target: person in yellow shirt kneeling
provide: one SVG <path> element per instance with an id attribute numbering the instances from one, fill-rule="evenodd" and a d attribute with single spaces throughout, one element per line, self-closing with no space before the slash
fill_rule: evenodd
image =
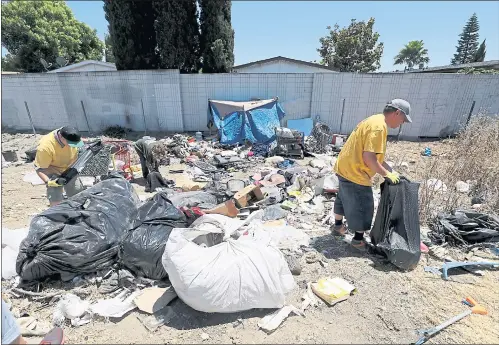
<path id="1" fill-rule="evenodd" d="M 78 157 L 78 149 L 84 145 L 81 140 L 81 136 L 78 130 L 72 127 L 67 126 L 53 131 L 42 138 L 38 147 L 35 160 L 35 167 L 37 174 L 47 186 L 47 197 L 51 206 L 59 204 L 63 199 L 63 189 L 65 190 L 68 197 L 74 196 L 85 189 L 77 176 L 63 185 L 58 182 L 60 175 L 74 163 Z"/>
<path id="2" fill-rule="evenodd" d="M 349 229 L 355 233 L 352 243 L 353 247 L 360 250 L 365 250 L 366 246 L 364 239 L 364 233 L 370 230 L 374 211 L 374 203 L 372 189 L 372 177 L 377 173 L 384 177 L 392 183 L 399 183 L 399 175 L 385 161 L 386 147 L 388 128 L 397 128 L 405 122 L 411 123 L 410 112 L 410 105 L 407 101 L 400 99 L 394 99 L 385 106 L 383 113 L 370 116 L 358 124 L 345 143 L 339 155 L 334 168 L 339 180 L 339 190 L 334 205 L 335 223 L 332 229 L 333 235 L 344 236 L 347 230 L 343 221 L 343 217 L 347 219 Z"/>

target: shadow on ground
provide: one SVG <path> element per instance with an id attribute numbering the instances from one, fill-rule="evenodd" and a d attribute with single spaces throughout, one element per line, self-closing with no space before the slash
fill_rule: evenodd
<path id="1" fill-rule="evenodd" d="M 207 313 L 194 310 L 178 298 L 168 305 L 172 308 L 174 315 L 167 324 L 170 327 L 180 330 L 186 330 L 201 329 L 205 327 L 209 327 L 223 324 L 232 323 L 234 328 L 235 328 L 242 324 L 244 325 L 244 320 L 256 317 L 261 318 L 273 311 L 275 309 L 254 309 L 246 311 L 231 313 Z"/>
<path id="2" fill-rule="evenodd" d="M 373 263 L 369 264 L 375 269 L 382 272 L 398 271 L 399 269 L 393 265 L 382 255 L 376 252 L 374 248 L 370 244 L 367 252 L 361 252 L 354 248 L 344 240 L 330 234 L 318 237 L 313 240 L 312 247 L 324 255 L 328 259 L 337 260 L 344 258 L 352 257 L 369 259 Z"/>

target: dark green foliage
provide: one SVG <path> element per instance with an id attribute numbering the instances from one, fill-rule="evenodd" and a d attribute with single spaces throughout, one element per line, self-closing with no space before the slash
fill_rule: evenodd
<path id="1" fill-rule="evenodd" d="M 19 72 L 21 71 L 19 62 L 16 56 L 14 56 L 8 53 L 6 56 L 1 58 L 1 69 L 2 71 L 15 72 Z"/>
<path id="2" fill-rule="evenodd" d="M 156 12 L 154 11 L 152 1 L 126 0 L 104 0 L 104 4 L 105 16 L 109 24 L 109 30 L 117 70 L 150 69 L 154 69 L 158 67 L 158 62 L 156 48 L 156 35 L 154 29 L 154 23 L 156 19 Z"/>
<path id="3" fill-rule="evenodd" d="M 342 72 L 372 72 L 377 70 L 380 66 L 380 61 L 383 51 L 383 43 L 378 43 L 379 34 L 373 31 L 373 27 L 375 22 L 375 18 L 370 18 L 368 22 L 362 21 L 357 22 L 356 19 L 352 19 L 349 26 L 341 29 L 336 24 L 332 30 L 330 26 L 326 28 L 330 30 L 329 35 L 324 37 L 320 38 L 321 47 L 317 49 L 322 59 L 320 64 L 333 67 Z"/>
<path id="4" fill-rule="evenodd" d="M 415 66 L 423 66 L 429 63 L 428 50 L 424 46 L 424 42 L 421 40 L 414 40 L 416 41 L 411 41 L 402 48 L 399 53 L 394 59 L 394 65 L 401 64 L 406 64 L 408 68 L 412 68 Z"/>
<path id="5" fill-rule="evenodd" d="M 104 41 L 105 47 L 105 60 L 106 62 L 115 63 L 115 60 L 112 47 L 112 42 L 111 38 L 109 34 L 106 34 L 105 37 Z"/>
<path id="6" fill-rule="evenodd" d="M 486 52 L 486 48 L 485 39 L 480 45 L 477 51 L 474 56 L 473 61 L 474 62 L 482 62 L 485 60 Z"/>
<path id="7" fill-rule="evenodd" d="M 86 60 L 101 60 L 103 55 L 103 43 L 97 36 L 96 31 L 85 24 L 76 20 L 70 8 L 62 1 L 19 1 L 15 0 L 2 5 L 2 44 L 9 52 L 10 56 L 5 58 L 5 63 L 19 71 L 28 72 L 41 72 L 46 71 L 40 61 L 41 57 L 54 66 L 57 57 L 62 57 L 71 64 Z"/>
<path id="8" fill-rule="evenodd" d="M 231 25 L 231 0 L 199 0 L 201 10 L 200 19 L 201 37 L 200 42 L 200 46 L 202 57 L 202 67 L 203 73 L 226 73 L 230 71 L 234 63 L 234 32 Z"/>
<path id="9" fill-rule="evenodd" d="M 474 62 L 475 55 L 477 51 L 479 43 L 478 44 L 479 34 L 479 25 L 476 13 L 474 13 L 470 18 L 463 29 L 463 32 L 458 36 L 460 36 L 453 59 L 451 60 L 451 64 L 462 64 Z"/>
<path id="10" fill-rule="evenodd" d="M 154 25 L 158 47 L 159 59 L 159 67 L 165 69 L 178 69 L 184 73 L 197 73 L 199 69 L 199 59 L 200 55 L 199 46 L 199 25 L 197 19 L 197 13 L 196 0 L 153 0 L 153 6 L 156 12 L 157 19 Z"/>

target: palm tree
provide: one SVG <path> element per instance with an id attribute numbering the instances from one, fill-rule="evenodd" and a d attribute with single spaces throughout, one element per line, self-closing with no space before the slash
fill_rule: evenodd
<path id="1" fill-rule="evenodd" d="M 424 48 L 424 44 L 422 40 L 416 41 L 411 41 L 402 48 L 399 53 L 395 58 L 394 65 L 401 64 L 406 64 L 408 68 L 412 68 L 417 65 L 421 68 L 425 64 L 429 63 L 428 50 Z"/>

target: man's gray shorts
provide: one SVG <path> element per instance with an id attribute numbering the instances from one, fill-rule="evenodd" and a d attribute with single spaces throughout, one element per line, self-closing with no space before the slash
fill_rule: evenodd
<path id="1" fill-rule="evenodd" d="M 63 190 L 65 191 L 68 198 L 73 196 L 79 193 L 85 189 L 81 181 L 77 176 L 71 180 L 63 187 L 47 187 L 47 197 L 50 203 L 63 201 Z M 43 169 L 40 170 L 45 173 L 50 179 L 54 179 L 58 177 L 58 175 L 49 172 Z"/>
<path id="2" fill-rule="evenodd" d="M 334 205 L 334 213 L 338 215 L 343 215 L 347 221 L 349 230 L 361 232 L 370 230 L 374 212 L 374 202 L 372 188 L 367 186 L 356 184 L 337 175 L 339 182 L 339 190 Z"/>

